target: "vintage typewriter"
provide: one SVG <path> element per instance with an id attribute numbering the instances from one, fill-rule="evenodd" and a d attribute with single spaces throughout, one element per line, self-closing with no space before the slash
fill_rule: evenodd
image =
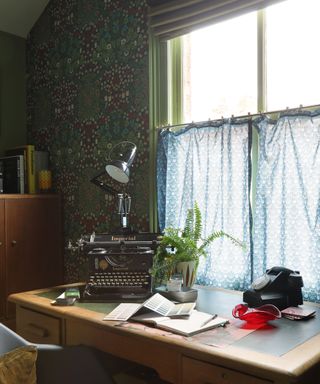
<path id="1" fill-rule="evenodd" d="M 141 236 L 131 235 L 126 237 L 114 235 L 91 235 L 90 241 L 84 243 L 84 251 L 87 255 L 89 259 L 89 273 L 88 280 L 82 295 L 82 301 L 93 301 L 97 302 L 110 301 L 143 301 L 152 294 L 152 283 L 149 271 L 152 266 L 154 252 L 158 243 L 156 239 L 145 235 L 142 241 Z"/>

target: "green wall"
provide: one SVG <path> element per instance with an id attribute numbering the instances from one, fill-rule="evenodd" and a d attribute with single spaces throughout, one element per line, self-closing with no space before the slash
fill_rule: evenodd
<path id="1" fill-rule="evenodd" d="M 109 151 L 116 144 L 126 139 L 137 144 L 137 156 L 133 164 L 130 181 L 127 186 L 115 185 L 120 191 L 129 193 L 132 197 L 131 222 L 136 230 L 149 231 L 149 120 L 148 37 L 147 6 L 145 0 L 76 0 L 51 0 L 27 39 L 27 121 L 28 141 L 35 144 L 38 149 L 49 150 L 55 190 L 61 193 L 63 201 L 64 227 L 65 240 L 74 242 L 82 235 L 94 232 L 109 232 L 119 225 L 119 218 L 117 214 L 117 201 L 89 182 L 91 178 L 104 170 Z M 84 279 L 87 269 L 87 258 L 79 252 L 65 251 L 65 279 L 69 282 Z"/>
<path id="2" fill-rule="evenodd" d="M 22 38 L 6 33 L 0 31 L 0 154 L 2 154 L 6 148 L 26 144 L 26 87 L 25 80 L 26 66 L 25 62 L 26 46 L 26 40 Z"/>

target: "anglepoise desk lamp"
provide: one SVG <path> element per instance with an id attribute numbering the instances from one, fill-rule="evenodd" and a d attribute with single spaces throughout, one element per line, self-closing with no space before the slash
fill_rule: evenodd
<path id="1" fill-rule="evenodd" d="M 101 178 L 107 173 L 111 178 L 120 183 L 127 184 L 130 176 L 130 168 L 134 160 L 136 154 L 137 148 L 134 143 L 127 141 L 123 141 L 114 146 L 111 150 L 109 155 L 109 159 L 104 171 L 91 179 L 91 182 L 99 187 L 104 191 L 118 198 L 118 213 L 120 217 L 120 230 L 125 233 L 130 233 L 131 231 L 129 224 L 129 216 L 131 205 L 131 197 L 126 193 L 121 193 L 109 185 L 106 184 Z"/>

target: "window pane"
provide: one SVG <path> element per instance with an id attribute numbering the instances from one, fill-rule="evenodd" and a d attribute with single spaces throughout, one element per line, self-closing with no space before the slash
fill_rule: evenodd
<path id="1" fill-rule="evenodd" d="M 319 103 L 320 75 L 320 52 L 319 47 L 320 25 L 319 21 L 320 9 L 320 0 L 291 0 L 271 7 L 267 9 L 267 104 L 268 110 L 273 110 L 298 107 L 301 104 L 305 106 Z"/>
<path id="2" fill-rule="evenodd" d="M 188 34 L 183 37 L 184 51 L 183 64 L 184 122 L 197 121 L 220 118 L 222 116 L 243 115 L 249 112 L 253 113 L 257 112 L 257 39 L 256 35 L 257 25 L 257 16 L 255 12 Z"/>

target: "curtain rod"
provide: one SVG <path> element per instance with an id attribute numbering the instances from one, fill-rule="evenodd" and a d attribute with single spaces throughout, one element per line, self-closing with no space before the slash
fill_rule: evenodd
<path id="1" fill-rule="evenodd" d="M 299 112 L 310 109 L 315 108 L 320 108 L 320 104 L 314 104 L 316 105 L 311 105 L 303 107 L 301 104 L 298 108 L 289 108 L 267 112 L 261 112 L 253 114 L 249 113 L 245 115 L 236 116 L 232 115 L 231 118 L 235 119 L 239 119 L 249 117 L 253 118 L 254 117 L 263 116 L 282 113 L 285 112 L 291 112 L 295 111 Z M 217 121 L 226 119 L 228 119 L 222 116 L 220 117 L 222 118 L 212 120 L 209 118 L 208 120 L 199 122 L 195 122 L 176 124 L 159 127 L 156 128 L 157 130 L 174 128 L 184 126 L 203 124 L 209 121 Z"/>

